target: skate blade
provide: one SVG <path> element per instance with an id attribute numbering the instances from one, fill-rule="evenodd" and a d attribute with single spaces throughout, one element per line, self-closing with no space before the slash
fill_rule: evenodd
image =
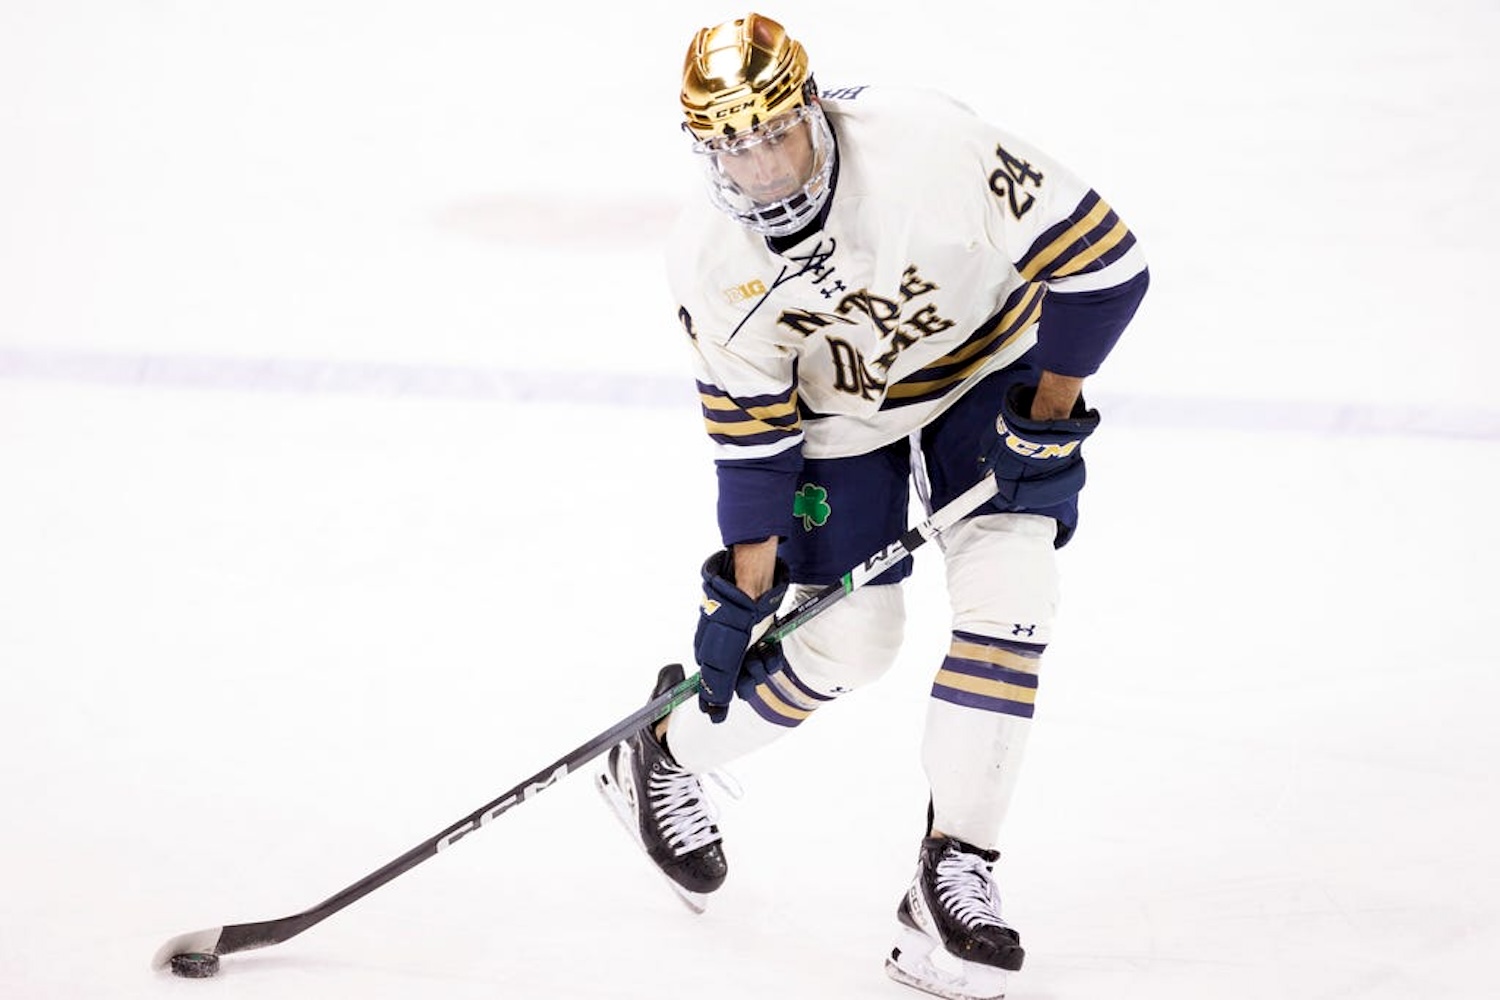
<path id="1" fill-rule="evenodd" d="M 962 960 L 950 955 L 935 942 L 919 931 L 903 926 L 896 945 L 885 962 L 885 970 L 891 979 L 918 990 L 950 1000 L 1004 1000 L 1008 977 L 1004 970 Z M 950 968 L 939 967 L 933 960 L 934 953 Z"/>
<path id="2" fill-rule="evenodd" d="M 689 909 L 696 914 L 705 913 L 707 896 L 684 888 L 674 881 L 659 869 L 646 851 L 640 836 L 638 822 L 632 804 L 610 774 L 607 768 L 596 776 L 596 787 L 632 840 L 647 858 L 647 862 L 656 874 Z"/>

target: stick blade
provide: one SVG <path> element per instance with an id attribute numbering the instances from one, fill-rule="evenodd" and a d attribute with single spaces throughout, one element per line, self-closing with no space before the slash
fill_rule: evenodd
<path id="1" fill-rule="evenodd" d="M 200 953 L 217 954 L 217 948 L 223 929 L 222 927 L 215 927 L 176 936 L 165 943 L 158 949 L 152 960 L 152 968 L 160 970 L 168 967 L 174 955 L 186 953 Z"/>

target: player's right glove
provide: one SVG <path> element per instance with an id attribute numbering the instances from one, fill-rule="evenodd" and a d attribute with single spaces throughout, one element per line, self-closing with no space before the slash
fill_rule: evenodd
<path id="1" fill-rule="evenodd" d="M 1001 498 L 1015 510 L 1035 510 L 1063 502 L 1077 495 L 1084 485 L 1086 473 L 1081 447 L 1083 442 L 1097 427 L 1100 419 L 1097 411 L 1088 409 L 1080 397 L 1068 419 L 1038 421 L 1029 417 L 1035 392 L 1035 386 L 1014 385 L 1006 394 L 993 428 L 987 430 L 981 440 L 981 469 L 994 473 Z"/>
<path id="2" fill-rule="evenodd" d="M 699 706 L 715 723 L 724 721 L 742 671 L 759 668 L 765 673 L 765 665 L 746 665 L 746 654 L 757 626 L 776 612 L 788 588 L 789 570 L 785 562 L 777 558 L 771 588 L 757 598 L 751 598 L 734 583 L 732 553 L 726 548 L 709 557 L 702 569 L 704 596 L 694 640 L 695 658 L 701 670 L 702 684 L 699 694 Z"/>

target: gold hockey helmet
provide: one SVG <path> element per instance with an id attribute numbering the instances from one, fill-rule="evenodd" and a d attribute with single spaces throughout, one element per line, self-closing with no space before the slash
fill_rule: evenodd
<path id="1" fill-rule="evenodd" d="M 684 65 L 681 98 L 688 130 L 699 140 L 744 133 L 773 117 L 807 103 L 814 92 L 803 45 L 791 38 L 777 21 L 752 12 L 743 18 L 699 30 L 689 46 Z"/>

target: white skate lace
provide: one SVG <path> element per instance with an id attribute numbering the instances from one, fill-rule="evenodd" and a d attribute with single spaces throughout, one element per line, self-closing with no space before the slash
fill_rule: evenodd
<path id="1" fill-rule="evenodd" d="M 653 769 L 648 780 L 648 791 L 652 812 L 662 835 L 676 855 L 680 856 L 717 842 L 720 838 L 714 823 L 715 816 L 709 800 L 696 776 L 684 770 L 664 767 Z"/>
<path id="2" fill-rule="evenodd" d="M 987 925 L 1005 927 L 999 911 L 999 901 L 993 887 L 986 862 L 979 856 L 951 849 L 943 855 L 938 864 L 936 875 L 936 887 L 940 902 L 959 920 L 971 927 Z"/>

